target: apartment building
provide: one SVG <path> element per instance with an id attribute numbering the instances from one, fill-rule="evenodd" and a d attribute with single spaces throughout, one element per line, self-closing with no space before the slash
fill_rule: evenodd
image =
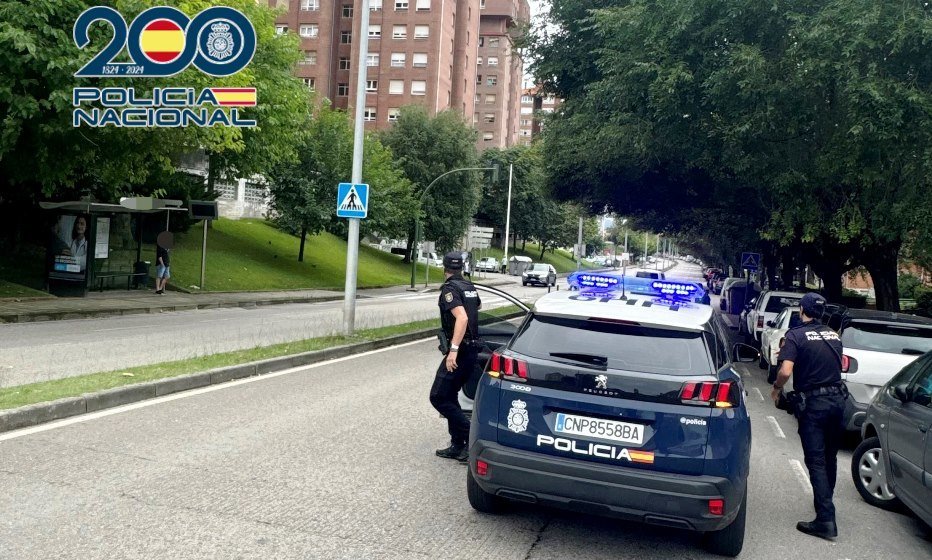
<path id="1" fill-rule="evenodd" d="M 481 132 L 480 147 L 511 145 L 517 137 L 518 89 L 523 68 L 520 58 L 512 55 L 508 35 L 518 21 L 527 20 L 530 14 L 526 0 L 369 0 L 370 19 L 365 38 L 358 37 L 361 0 L 269 0 L 269 5 L 287 10 L 277 21 L 277 33 L 298 33 L 305 56 L 295 72 L 307 85 L 332 101 L 334 106 L 354 112 L 358 76 L 357 64 L 361 40 L 367 41 L 366 101 L 363 107 L 367 130 L 385 128 L 396 119 L 401 107 L 411 104 L 424 105 L 432 115 L 446 109 L 453 109 L 472 120 L 481 104 L 484 113 L 494 115 Z M 488 58 L 492 56 L 495 72 L 483 73 L 482 81 L 478 79 L 479 56 L 484 57 L 482 67 L 488 68 Z M 491 132 L 491 140 L 483 140 Z"/>
<path id="2" fill-rule="evenodd" d="M 538 137 L 542 129 L 542 121 L 545 114 L 554 112 L 559 108 L 560 100 L 550 95 L 542 95 L 537 87 L 524 89 L 521 96 L 518 117 L 518 144 L 526 145 L 531 143 L 534 139 Z"/>

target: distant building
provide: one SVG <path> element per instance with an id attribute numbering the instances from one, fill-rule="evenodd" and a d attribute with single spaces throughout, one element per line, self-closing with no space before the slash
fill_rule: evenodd
<path id="1" fill-rule="evenodd" d="M 542 116 L 556 111 L 561 104 L 561 100 L 552 96 L 540 94 L 539 88 L 524 88 L 520 101 L 519 118 L 519 133 L 518 144 L 528 145 L 542 132 Z"/>

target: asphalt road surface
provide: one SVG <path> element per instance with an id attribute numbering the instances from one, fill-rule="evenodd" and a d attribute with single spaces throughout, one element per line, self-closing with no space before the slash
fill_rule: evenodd
<path id="1" fill-rule="evenodd" d="M 696 534 L 526 506 L 517 507 L 502 516 L 485 516 L 470 509 L 465 492 L 466 466 L 434 457 L 434 450 L 447 444 L 445 425 L 430 406 L 426 395 L 439 358 L 431 340 L 175 395 L 0 436 L 0 557 L 5 560 L 45 558 L 201 558 L 574 559 L 705 559 Z M 863 503 L 850 481 L 850 450 L 841 452 L 836 499 L 840 536 L 834 544 L 795 532 L 795 522 L 814 516 L 794 420 L 767 402 L 763 370 L 742 365 L 754 429 L 747 535 L 743 559 L 932 559 L 932 531 L 910 515 L 885 512 Z"/>

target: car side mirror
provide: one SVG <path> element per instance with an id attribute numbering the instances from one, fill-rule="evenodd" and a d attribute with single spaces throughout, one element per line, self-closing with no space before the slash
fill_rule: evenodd
<path id="1" fill-rule="evenodd" d="M 768 320 L 766 323 L 767 326 L 771 328 L 777 327 L 775 321 L 771 320 Z"/>
<path id="2" fill-rule="evenodd" d="M 749 345 L 741 343 L 736 343 L 733 348 L 733 361 L 745 363 L 756 361 L 760 358 L 760 354 L 757 349 Z"/>
<path id="3" fill-rule="evenodd" d="M 905 402 L 909 401 L 910 397 L 907 384 L 900 384 L 896 385 L 892 388 L 894 397 L 900 401 L 905 403 Z"/>

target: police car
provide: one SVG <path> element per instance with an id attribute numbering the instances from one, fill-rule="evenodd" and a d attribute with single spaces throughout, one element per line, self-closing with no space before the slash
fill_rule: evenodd
<path id="1" fill-rule="evenodd" d="M 726 329 L 709 306 L 698 303 L 706 295 L 698 283 L 636 278 L 578 272 L 569 278 L 571 290 L 549 293 L 538 300 L 510 340 L 492 354 L 478 384 L 471 424 L 467 492 L 471 507 L 483 513 L 497 513 L 506 501 L 543 504 L 652 524 L 703 532 L 706 549 L 730 557 L 740 553 L 744 539 L 751 433 L 744 388 L 729 355 Z"/>

